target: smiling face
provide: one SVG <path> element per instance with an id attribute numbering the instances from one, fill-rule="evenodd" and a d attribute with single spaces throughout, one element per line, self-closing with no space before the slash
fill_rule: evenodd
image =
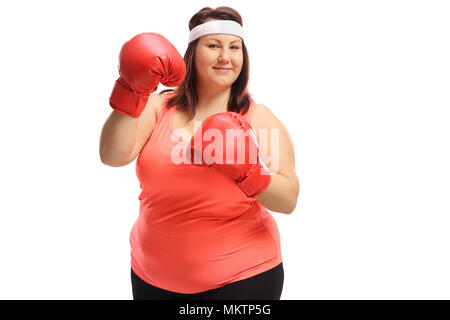
<path id="1" fill-rule="evenodd" d="M 226 34 L 211 34 L 200 37 L 198 42 L 195 54 L 195 66 L 198 82 L 202 84 L 222 86 L 223 87 L 230 87 L 239 76 L 243 63 L 242 39 L 237 36 Z"/>

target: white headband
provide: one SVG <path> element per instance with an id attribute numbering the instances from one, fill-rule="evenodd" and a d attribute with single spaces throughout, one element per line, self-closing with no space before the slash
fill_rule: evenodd
<path id="1" fill-rule="evenodd" d="M 213 34 L 228 34 L 235 35 L 242 38 L 244 41 L 244 32 L 242 26 L 238 23 L 234 21 L 230 20 L 215 20 L 208 22 L 204 23 L 193 28 L 190 33 L 189 38 L 188 44 L 204 35 Z"/>

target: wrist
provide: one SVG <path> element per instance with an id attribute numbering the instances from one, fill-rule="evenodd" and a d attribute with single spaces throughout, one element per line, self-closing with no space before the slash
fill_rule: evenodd
<path id="1" fill-rule="evenodd" d="M 258 162 L 256 166 L 250 172 L 248 176 L 238 183 L 239 186 L 246 195 L 250 197 L 254 197 L 262 192 L 267 189 L 270 184 L 271 180 L 271 174 L 269 170 L 262 161 L 258 158 Z"/>
<path id="2" fill-rule="evenodd" d="M 110 106 L 115 110 L 123 114 L 133 117 L 139 117 L 146 105 L 149 95 L 141 95 L 134 92 L 119 79 L 116 82 L 110 97 Z"/>

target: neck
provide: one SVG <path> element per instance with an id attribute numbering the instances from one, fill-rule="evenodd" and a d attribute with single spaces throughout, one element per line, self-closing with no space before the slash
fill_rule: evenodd
<path id="1" fill-rule="evenodd" d="M 197 106 L 197 113 L 211 113 L 226 112 L 229 98 L 231 91 L 231 87 L 216 87 L 197 85 L 197 99 L 198 97 Z"/>

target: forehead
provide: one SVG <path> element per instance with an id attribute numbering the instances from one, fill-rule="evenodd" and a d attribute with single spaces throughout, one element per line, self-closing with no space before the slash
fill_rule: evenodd
<path id="1" fill-rule="evenodd" d="M 229 43 L 237 41 L 237 42 L 241 42 L 241 38 L 237 36 L 233 35 L 225 34 L 210 34 L 208 35 L 203 36 L 200 38 L 204 41 L 210 41 L 208 40 L 214 41 L 218 41 L 224 43 Z"/>

